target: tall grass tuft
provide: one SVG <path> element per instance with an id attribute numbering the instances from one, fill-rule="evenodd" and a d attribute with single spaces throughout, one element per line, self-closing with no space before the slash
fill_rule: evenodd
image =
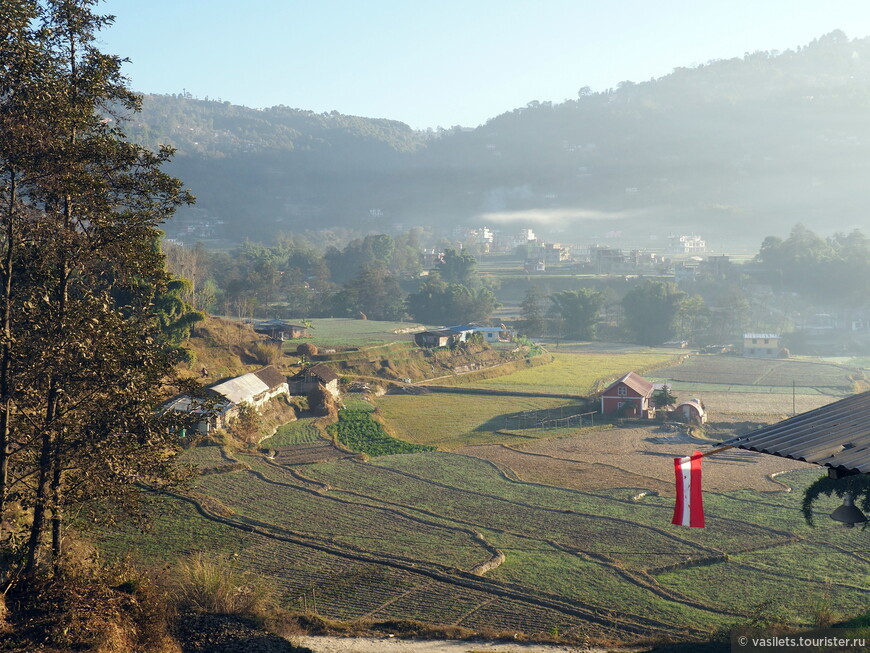
<path id="1" fill-rule="evenodd" d="M 265 342 L 255 342 L 250 348 L 250 354 L 258 363 L 265 366 L 279 363 L 283 355 L 280 344 L 272 344 Z"/>
<path id="2" fill-rule="evenodd" d="M 259 578 L 249 572 L 239 570 L 229 558 L 209 555 L 199 552 L 180 562 L 174 580 L 174 594 L 177 605 L 182 610 L 218 614 L 238 615 L 247 617 L 262 618 L 268 613 L 273 604 L 273 590 Z"/>

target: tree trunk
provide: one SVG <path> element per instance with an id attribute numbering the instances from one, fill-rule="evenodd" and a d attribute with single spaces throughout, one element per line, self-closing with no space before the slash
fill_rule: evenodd
<path id="1" fill-rule="evenodd" d="M 2 352 L 0 352 L 0 522 L 5 513 L 8 490 L 8 461 L 10 453 L 10 423 L 11 397 L 10 368 L 12 353 L 11 306 L 14 233 L 13 223 L 15 213 L 16 191 L 16 176 L 14 170 L 9 170 L 9 204 L 6 212 L 5 247 L 2 272 L 3 276 L 2 305 Z"/>

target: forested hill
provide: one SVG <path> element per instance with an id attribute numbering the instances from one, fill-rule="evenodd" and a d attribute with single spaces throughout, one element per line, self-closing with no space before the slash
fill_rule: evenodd
<path id="1" fill-rule="evenodd" d="M 617 88 L 594 94 L 582 88 L 576 99 L 557 104 L 535 102 L 493 118 L 480 128 L 415 132 L 403 123 L 275 107 L 264 111 L 181 97 L 149 96 L 131 135 L 148 143 L 169 142 L 180 148 L 173 172 L 184 178 L 199 198 L 198 208 L 224 221 L 228 237 L 268 238 L 273 232 L 344 226 L 366 232 L 421 224 L 439 227 L 461 224 L 498 226 L 491 214 L 530 211 L 515 225 L 564 230 L 563 241 L 584 243 L 605 231 L 637 229 L 645 235 L 690 229 L 722 242 L 756 242 L 768 234 L 784 234 L 797 221 L 824 234 L 866 226 L 870 169 L 870 39 L 851 39 L 839 30 L 786 53 L 762 52 L 675 70 L 671 75 L 641 83 L 623 82 Z M 540 218 L 548 227 L 528 221 Z"/>

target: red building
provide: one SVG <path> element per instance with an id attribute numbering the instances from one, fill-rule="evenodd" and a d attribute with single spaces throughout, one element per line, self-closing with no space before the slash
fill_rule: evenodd
<path id="1" fill-rule="evenodd" d="M 601 414 L 606 415 L 614 415 L 650 419 L 655 416 L 655 407 L 651 400 L 654 388 L 653 384 L 633 372 L 630 372 L 604 390 L 601 395 Z"/>

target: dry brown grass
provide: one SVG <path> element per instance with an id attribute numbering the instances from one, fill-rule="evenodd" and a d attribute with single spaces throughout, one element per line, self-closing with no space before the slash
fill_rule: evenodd
<path id="1" fill-rule="evenodd" d="M 213 316 L 207 316 L 205 320 L 197 325 L 188 342 L 187 346 L 194 355 L 194 361 L 183 366 L 182 372 L 189 376 L 201 379 L 206 383 L 222 378 L 240 375 L 261 366 L 251 348 L 258 346 L 268 346 L 268 337 L 253 331 L 250 325 L 227 321 Z M 208 371 L 208 377 L 201 376 L 203 367 Z"/>
<path id="2" fill-rule="evenodd" d="M 670 484 L 655 478 L 624 470 L 609 464 L 560 458 L 527 451 L 503 445 L 496 444 L 471 446 L 460 449 L 455 452 L 484 459 L 494 463 L 508 475 L 523 481 L 550 485 L 572 489 L 592 491 L 616 487 L 640 487 L 666 493 L 671 491 Z"/>
<path id="3" fill-rule="evenodd" d="M 522 447 L 521 452 L 551 456 L 551 464 L 561 466 L 569 462 L 606 465 L 648 481 L 644 487 L 663 488 L 663 494 L 673 494 L 673 473 L 672 458 L 690 454 L 696 448 L 702 452 L 713 448 L 714 441 L 690 437 L 679 432 L 666 431 L 659 425 L 619 427 L 591 431 L 585 434 L 532 442 Z M 771 474 L 789 470 L 810 468 L 808 464 L 767 455 L 745 451 L 727 451 L 704 460 L 704 490 L 723 492 L 744 489 L 767 491 L 783 490 L 782 485 L 768 478 Z M 511 460 L 513 469 L 520 477 L 545 470 L 545 458 L 517 455 Z M 639 487 L 634 481 L 627 487 Z"/>
<path id="4" fill-rule="evenodd" d="M 181 649 L 170 634 L 170 625 L 173 615 L 165 593 L 146 573 L 126 563 L 105 566 L 99 563 L 92 547 L 68 534 L 65 543 L 67 547 L 58 572 L 50 576 L 43 576 L 11 590 L 9 597 L 14 608 L 8 615 L 13 628 L 3 639 L 2 649 L 13 651 L 72 651 L 85 650 L 97 653 L 181 653 Z"/>
<path id="5" fill-rule="evenodd" d="M 272 588 L 265 584 L 262 579 L 250 572 L 240 571 L 230 558 L 199 552 L 179 562 L 176 571 L 171 580 L 174 599 L 180 610 L 216 614 L 227 614 L 258 618 L 264 618 L 269 612 L 274 602 Z"/>

